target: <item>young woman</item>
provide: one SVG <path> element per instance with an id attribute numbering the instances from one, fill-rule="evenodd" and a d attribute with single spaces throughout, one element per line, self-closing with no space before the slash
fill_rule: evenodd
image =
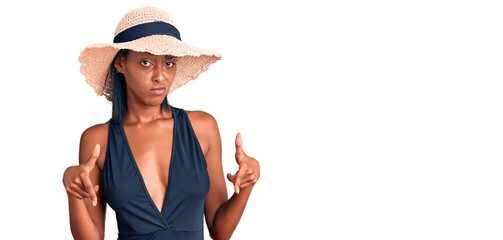
<path id="1" fill-rule="evenodd" d="M 220 59 L 220 53 L 196 47 L 183 43 L 176 25 L 166 12 L 154 7 L 146 7 L 130 11 L 122 19 L 116 29 L 113 43 L 101 43 L 88 46 L 81 53 L 79 59 L 82 73 L 98 95 L 105 95 L 106 99 L 112 102 L 112 118 L 107 122 L 90 127 L 83 132 L 80 143 L 79 165 L 68 167 L 64 173 L 63 182 L 68 195 L 71 231 L 75 239 L 104 239 L 104 230 L 106 202 L 116 211 L 119 240 L 161 239 L 204 239 L 203 213 L 205 217 L 210 236 L 214 239 L 229 239 L 237 225 L 243 212 L 252 189 L 261 174 L 258 161 L 244 153 L 240 133 L 236 137 L 236 159 L 240 169 L 233 175 L 227 173 L 227 179 L 234 184 L 235 194 L 228 200 L 221 159 L 221 141 L 217 123 L 213 116 L 203 111 L 189 111 L 169 105 L 167 95 L 177 88 L 196 78 L 213 63 Z"/>

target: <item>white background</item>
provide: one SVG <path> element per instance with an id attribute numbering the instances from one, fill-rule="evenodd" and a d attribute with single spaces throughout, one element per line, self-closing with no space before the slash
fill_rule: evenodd
<path id="1" fill-rule="evenodd" d="M 1 53 L 0 62 L 1 155 L 2 160 L 0 217 L 2 221 L 2 239 L 71 239 L 67 197 L 61 179 L 66 167 L 77 164 L 80 135 L 89 126 L 105 122 L 111 117 L 111 103 L 95 94 L 79 72 L 78 54 L 87 45 L 99 42 L 112 42 L 115 26 L 127 12 L 135 8 L 152 5 L 166 10 L 178 24 L 183 40 L 190 44 L 219 51 L 224 57 L 198 78 L 167 96 L 171 104 L 189 110 L 203 110 L 217 118 L 222 139 L 224 173 L 236 171 L 234 139 L 238 131 L 242 132 L 244 151 L 261 163 L 261 177 L 253 190 L 242 218 L 233 235 L 235 239 L 503 239 L 503 209 L 503 112 L 503 30 L 503 6 L 497 1 L 313 1 L 165 1 L 31 1 L 2 2 L 0 8 Z M 114 210 L 107 208 L 106 239 L 117 239 L 117 229 Z M 228 194 L 233 194 L 232 185 L 228 183 Z"/>

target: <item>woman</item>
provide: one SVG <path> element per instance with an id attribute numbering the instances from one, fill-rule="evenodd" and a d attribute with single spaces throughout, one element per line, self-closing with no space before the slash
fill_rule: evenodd
<path id="1" fill-rule="evenodd" d="M 203 212 L 210 236 L 214 239 L 229 239 L 238 223 L 253 187 L 260 175 L 260 168 L 257 160 L 244 154 L 240 133 L 236 137 L 236 159 L 240 169 L 233 175 L 227 173 L 227 179 L 234 184 L 235 194 L 228 200 L 221 159 L 221 140 L 216 120 L 208 113 L 201 111 L 188 111 L 168 104 L 167 95 L 208 69 L 209 65 L 220 59 L 220 54 L 210 50 L 194 47 L 182 42 L 176 25 L 166 12 L 154 7 L 146 7 L 130 11 L 122 19 L 116 29 L 113 43 L 89 45 L 80 55 L 81 71 L 98 95 L 105 95 L 106 99 L 112 102 L 112 118 L 105 123 L 92 126 L 83 132 L 80 144 L 79 165 L 68 167 L 63 175 L 63 182 L 68 193 L 71 231 L 75 239 L 104 239 L 104 229 L 106 202 L 116 211 L 119 240 L 158 239 L 203 239 Z"/>

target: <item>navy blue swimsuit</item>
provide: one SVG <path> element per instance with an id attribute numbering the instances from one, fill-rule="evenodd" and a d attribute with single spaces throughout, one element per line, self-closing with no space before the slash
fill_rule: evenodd
<path id="1" fill-rule="evenodd" d="M 142 176 L 130 148 L 122 123 L 117 124 L 109 120 L 108 140 L 105 160 L 102 171 L 103 192 L 105 200 L 115 212 L 119 231 L 118 236 L 120 240 L 170 240 L 174 239 L 195 240 L 204 240 L 203 222 L 204 204 L 210 186 L 206 160 L 187 114 L 183 109 L 170 106 L 173 114 L 174 123 L 172 152 L 168 178 L 168 184 L 163 206 L 160 212 L 149 194 Z"/>

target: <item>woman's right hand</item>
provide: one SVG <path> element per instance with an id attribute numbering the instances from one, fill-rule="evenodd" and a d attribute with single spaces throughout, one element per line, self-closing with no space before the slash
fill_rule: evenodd
<path id="1" fill-rule="evenodd" d="M 96 164 L 98 158 L 100 154 L 100 145 L 96 144 L 90 157 L 86 162 L 79 165 L 71 166 L 66 169 L 64 173 L 63 179 L 63 183 L 68 194 L 78 199 L 91 198 L 93 206 L 96 206 L 97 202 L 97 198 L 96 193 L 99 189 L 99 185 L 93 185 L 90 179 L 90 173 L 94 168 Z"/>

